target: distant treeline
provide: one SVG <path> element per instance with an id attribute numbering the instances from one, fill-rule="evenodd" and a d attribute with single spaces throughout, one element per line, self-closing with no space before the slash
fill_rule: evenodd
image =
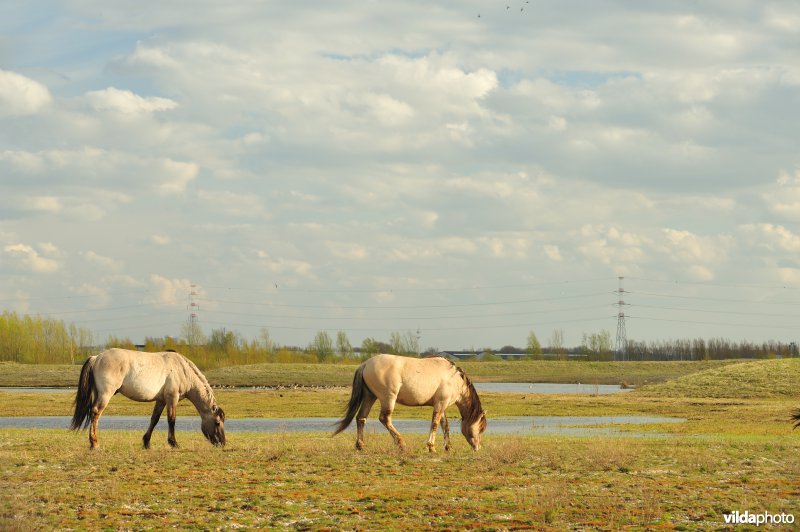
<path id="1" fill-rule="evenodd" d="M 82 362 L 94 349 L 93 335 L 90 330 L 72 325 L 65 325 L 61 320 L 26 315 L 20 316 L 15 313 L 4 312 L 0 317 L 0 360 L 24 363 L 71 363 Z"/>
<path id="2" fill-rule="evenodd" d="M 649 342 L 627 341 L 625 353 L 616 354 L 618 359 L 621 355 L 626 359 L 631 360 L 714 360 L 738 358 L 758 358 L 762 359 L 798 357 L 798 346 L 795 342 L 786 343 L 774 341 L 770 341 L 759 343 L 745 341 L 737 342 L 721 338 L 714 338 L 707 340 L 700 338 L 692 340 L 674 340 Z"/>
<path id="3" fill-rule="evenodd" d="M 333 338 L 325 331 L 318 332 L 311 343 L 306 348 L 275 345 L 266 329 L 262 329 L 257 339 L 248 340 L 238 333 L 224 329 L 214 329 L 208 337 L 188 326 L 184 336 L 192 341 L 170 337 L 146 338 L 144 345 L 137 345 L 129 339 L 112 336 L 97 342 L 89 329 L 48 318 L 5 312 L 0 317 L 0 361 L 41 364 L 76 364 L 106 348 L 119 347 L 149 351 L 175 350 L 187 356 L 203 369 L 234 365 L 277 362 L 341 362 L 350 363 L 365 359 L 377 353 L 391 353 L 412 356 L 440 353 L 437 348 L 429 348 L 421 353 L 414 334 L 391 333 L 388 343 L 367 337 L 359 347 L 353 347 L 342 330 Z M 772 341 L 759 343 L 730 341 L 722 338 L 644 342 L 628 341 L 624 352 L 616 352 L 611 348 L 610 333 L 602 332 L 583 336 L 582 346 L 571 348 L 557 346 L 541 347 L 532 332 L 527 349 L 505 346 L 497 350 L 486 348 L 470 350 L 476 360 L 525 359 L 636 360 L 713 360 L 739 358 L 783 358 L 800 356 L 797 344 Z"/>

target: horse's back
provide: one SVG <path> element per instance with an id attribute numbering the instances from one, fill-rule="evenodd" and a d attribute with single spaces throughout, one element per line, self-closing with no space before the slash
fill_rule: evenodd
<path id="1" fill-rule="evenodd" d="M 437 357 L 422 359 L 383 354 L 379 354 L 366 361 L 363 374 L 364 379 L 371 391 L 379 397 L 384 394 L 396 396 L 398 403 L 411 406 L 431 404 L 441 393 L 449 393 L 448 384 L 453 374 L 454 366 L 445 359 Z"/>
<path id="2" fill-rule="evenodd" d="M 95 380 L 99 388 L 121 393 L 131 399 L 139 401 L 152 401 L 162 394 L 171 377 L 180 376 L 183 372 L 174 371 L 179 368 L 179 360 L 166 355 L 177 355 L 177 353 L 151 353 L 135 351 L 118 348 L 111 348 L 99 354 L 95 363 Z"/>

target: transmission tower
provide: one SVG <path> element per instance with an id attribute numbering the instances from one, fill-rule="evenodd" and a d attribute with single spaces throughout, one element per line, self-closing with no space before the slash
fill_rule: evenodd
<path id="1" fill-rule="evenodd" d="M 618 279 L 619 284 L 616 292 L 618 295 L 618 301 L 615 305 L 618 307 L 617 322 L 617 329 L 615 347 L 615 358 L 618 360 L 627 360 L 626 346 L 627 344 L 624 307 L 626 304 L 623 299 L 625 291 L 623 287 L 624 276 L 619 276 Z"/>
<path id="2" fill-rule="evenodd" d="M 199 303 L 197 303 L 195 299 L 198 295 L 196 284 L 192 283 L 190 286 L 189 301 L 187 307 L 189 311 L 189 316 L 188 320 L 189 324 L 189 337 L 186 339 L 190 346 L 193 346 L 194 342 L 196 339 L 196 332 L 198 328 L 198 312 L 200 308 Z"/>

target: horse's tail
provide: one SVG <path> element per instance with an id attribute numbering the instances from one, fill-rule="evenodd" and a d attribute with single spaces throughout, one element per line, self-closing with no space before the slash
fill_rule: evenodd
<path id="1" fill-rule="evenodd" d="M 348 427 L 360 408 L 364 398 L 364 390 L 366 386 L 363 378 L 364 364 L 361 364 L 355 372 L 352 387 L 351 394 L 345 415 L 338 423 L 334 432 L 333 436 L 337 435 Z"/>
<path id="2" fill-rule="evenodd" d="M 94 380 L 93 369 L 97 356 L 91 356 L 85 362 L 81 370 L 78 386 L 74 403 L 75 409 L 71 424 L 71 430 L 79 430 L 83 424 L 84 429 L 89 426 L 91 410 L 96 399 L 97 392 Z"/>
<path id="3" fill-rule="evenodd" d="M 794 423 L 794 429 L 800 427 L 800 409 L 799 409 L 797 410 L 796 410 L 791 419 Z"/>

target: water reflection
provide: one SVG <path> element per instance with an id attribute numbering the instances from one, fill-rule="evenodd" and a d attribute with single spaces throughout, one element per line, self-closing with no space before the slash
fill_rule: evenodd
<path id="1" fill-rule="evenodd" d="M 618 385 L 607 385 L 576 383 L 571 384 L 551 383 L 505 383 L 487 382 L 485 383 L 474 383 L 475 387 L 478 392 L 484 391 L 489 392 L 512 393 L 558 394 L 572 394 L 605 395 L 633 391 L 629 388 L 623 388 Z"/>
<path id="2" fill-rule="evenodd" d="M 677 418 L 640 416 L 515 416 L 489 419 L 487 434 L 552 434 L 586 436 L 591 435 L 611 435 L 622 434 L 614 425 L 627 424 L 678 423 L 686 420 Z M 332 432 L 337 418 L 249 418 L 237 419 L 227 419 L 225 425 L 226 432 Z M 40 429 L 44 428 L 67 429 L 71 418 L 64 416 L 42 416 L 38 417 L 0 417 L 0 429 L 17 428 Z M 135 430 L 144 432 L 149 422 L 149 416 L 105 416 L 100 419 L 99 430 Z M 400 432 L 413 433 L 428 433 L 430 423 L 425 420 L 393 419 L 393 423 Z M 200 421 L 199 417 L 179 417 L 176 422 L 176 431 L 200 431 Z M 370 419 L 366 427 L 372 432 L 386 432 L 377 419 Z M 451 430 L 457 433 L 459 429 L 458 420 L 451 420 Z M 166 422 L 163 418 L 156 429 L 166 431 Z M 355 423 L 348 430 L 355 431 Z"/>
<path id="3" fill-rule="evenodd" d="M 557 383 L 485 382 L 476 382 L 474 387 L 479 391 L 506 393 L 566 394 L 579 394 L 604 395 L 632 391 L 628 388 L 623 388 L 618 385 L 609 385 L 578 383 L 565 384 Z M 75 393 L 75 388 L 47 388 L 25 387 L 0 387 L 0 392 L 38 392 L 42 393 L 63 392 Z M 250 386 L 241 389 L 251 390 Z"/>

